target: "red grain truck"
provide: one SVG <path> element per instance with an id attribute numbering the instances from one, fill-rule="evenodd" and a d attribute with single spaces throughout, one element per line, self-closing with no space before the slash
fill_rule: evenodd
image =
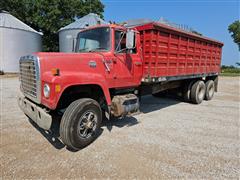
<path id="1" fill-rule="evenodd" d="M 49 131 L 56 122 L 54 118 L 56 114 L 60 114 L 61 118 L 59 130 L 61 141 L 70 148 L 77 150 L 86 146 L 95 140 L 100 128 L 103 116 L 107 116 L 108 120 L 111 116 L 119 117 L 131 114 L 139 110 L 140 105 L 139 100 L 140 96 L 151 94 L 157 96 L 163 91 L 171 89 L 177 89 L 182 95 L 185 101 L 198 104 L 204 100 L 211 100 L 216 90 L 217 92 L 218 76 L 220 71 L 222 43 L 196 34 L 187 32 L 160 23 L 153 22 L 129 28 L 119 25 L 112 24 L 108 25 L 100 25 L 80 31 L 77 38 L 77 42 L 74 53 L 46 53 L 40 52 L 32 55 L 21 57 L 20 62 L 20 84 L 21 93 L 18 98 L 19 105 L 23 112 L 40 127 Z"/>

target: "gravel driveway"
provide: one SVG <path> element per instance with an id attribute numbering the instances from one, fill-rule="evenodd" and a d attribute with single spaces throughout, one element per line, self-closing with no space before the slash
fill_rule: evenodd
<path id="1" fill-rule="evenodd" d="M 1 98 L 1 129 L 0 166 L 2 179 L 10 179 L 14 178 L 19 179 L 26 178 L 30 179 L 41 178 L 55 179 L 58 178 L 99 178 L 130 179 L 136 178 L 143 179 L 150 178 L 154 179 L 165 178 L 187 178 L 185 179 L 206 178 L 216 179 L 223 178 L 230 178 L 239 179 L 239 174 L 240 164 L 239 160 L 240 140 L 239 128 L 240 108 L 239 77 L 221 77 L 219 81 L 219 91 L 211 101 L 205 101 L 199 105 L 194 105 L 167 98 L 156 98 L 151 96 L 147 96 L 142 99 L 142 113 L 131 118 L 119 119 L 104 122 L 102 128 L 102 132 L 98 139 L 88 147 L 77 152 L 72 152 L 66 149 L 58 139 L 54 138 L 55 134 L 48 134 L 30 123 L 27 117 L 18 109 L 16 98 L 19 84 L 17 78 L 6 78 L 0 77 L 1 89 L 0 88 Z"/>

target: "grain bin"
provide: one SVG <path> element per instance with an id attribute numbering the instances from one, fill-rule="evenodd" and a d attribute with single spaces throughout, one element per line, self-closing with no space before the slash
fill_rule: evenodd
<path id="1" fill-rule="evenodd" d="M 64 27 L 59 30 L 59 51 L 62 52 L 72 52 L 75 46 L 77 34 L 79 33 L 79 31 L 85 28 L 99 24 L 107 24 L 107 22 L 106 22 L 100 18 L 97 14 L 91 13 L 87 15 Z"/>
<path id="2" fill-rule="evenodd" d="M 4 72 L 8 72 L 15 73 L 19 71 L 19 63 L 18 63 L 21 56 L 33 53 L 34 52 L 41 51 L 42 49 L 42 34 L 36 31 L 27 25 L 22 22 L 18 19 L 7 12 L 5 11 L 0 11 L 0 70 Z"/>

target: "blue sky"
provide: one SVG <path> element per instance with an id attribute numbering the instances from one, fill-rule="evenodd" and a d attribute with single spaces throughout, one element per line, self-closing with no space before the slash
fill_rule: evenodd
<path id="1" fill-rule="evenodd" d="M 201 33 L 205 36 L 221 41 L 224 43 L 222 58 L 222 64 L 227 65 L 235 65 L 236 61 L 240 61 L 240 55 L 237 46 L 233 41 L 227 29 L 229 24 L 238 19 L 239 19 L 239 0 L 148 0 L 129 0 L 131 1 L 123 0 L 104 0 L 102 1 L 105 6 L 104 18 L 108 21 L 110 20 L 114 21 L 119 22 L 125 21 L 129 19 L 142 18 L 147 18 L 157 20 L 161 17 L 165 18 L 172 22 L 180 24 L 185 24 Z"/>

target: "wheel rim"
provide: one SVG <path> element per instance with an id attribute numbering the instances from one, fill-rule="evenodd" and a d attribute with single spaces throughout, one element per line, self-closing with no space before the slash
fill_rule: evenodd
<path id="1" fill-rule="evenodd" d="M 200 100 L 204 98 L 205 92 L 204 87 L 200 87 L 199 91 L 198 96 Z"/>
<path id="2" fill-rule="evenodd" d="M 97 116 L 95 112 L 91 111 L 88 111 L 84 113 L 80 118 L 78 125 L 78 135 L 83 138 L 87 138 L 91 136 L 94 132 L 96 128 L 97 122 Z"/>
<path id="3" fill-rule="evenodd" d="M 212 97 L 214 93 L 214 89 L 213 86 L 210 86 L 209 89 L 208 93 L 209 91 L 209 97 Z"/>

